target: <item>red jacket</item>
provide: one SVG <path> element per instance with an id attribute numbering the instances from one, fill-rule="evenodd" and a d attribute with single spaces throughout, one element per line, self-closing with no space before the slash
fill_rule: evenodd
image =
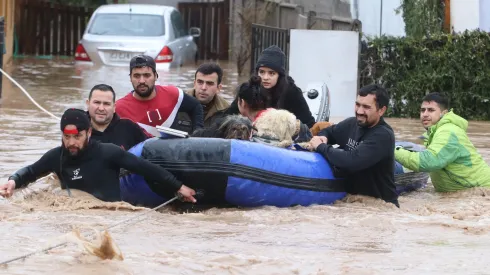
<path id="1" fill-rule="evenodd" d="M 194 98 L 186 94 L 180 89 L 174 86 L 165 86 L 155 85 L 156 95 L 153 99 L 146 101 L 139 100 L 134 97 L 132 92 L 120 99 L 116 103 L 116 113 L 122 118 L 127 118 L 137 123 L 146 131 L 154 136 L 161 136 L 155 127 L 158 126 L 171 127 L 175 120 L 178 112 L 182 111 L 188 113 L 197 127 L 202 127 L 203 123 L 203 112 L 201 104 Z"/>

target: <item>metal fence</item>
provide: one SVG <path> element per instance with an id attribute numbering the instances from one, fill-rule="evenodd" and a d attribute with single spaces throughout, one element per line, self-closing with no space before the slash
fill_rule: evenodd
<path id="1" fill-rule="evenodd" d="M 279 28 L 273 27 L 257 24 L 252 24 L 252 41 L 251 45 L 250 68 L 250 73 L 253 74 L 254 72 L 257 60 L 260 55 L 262 51 L 270 46 L 275 45 L 282 49 L 285 54 L 286 58 L 286 73 L 289 68 L 288 55 L 289 57 L 289 48 L 290 34 L 288 29 Z"/>

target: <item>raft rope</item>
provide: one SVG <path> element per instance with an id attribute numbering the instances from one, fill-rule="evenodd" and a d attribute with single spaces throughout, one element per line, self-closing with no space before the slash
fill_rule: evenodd
<path id="1" fill-rule="evenodd" d="M 130 222 L 135 220 L 135 219 L 139 217 L 144 216 L 161 208 L 167 205 L 180 197 L 177 194 L 176 196 L 169 200 L 163 203 L 156 207 L 144 212 L 129 218 L 116 223 L 112 225 L 105 229 L 106 230 L 111 229 L 118 226 L 122 224 L 127 224 L 125 225 L 131 224 Z M 25 259 L 33 255 L 51 250 L 68 244 L 71 242 L 66 241 L 55 245 L 42 249 L 36 251 L 20 256 L 7 260 L 0 262 L 0 266 L 5 265 L 12 262 L 23 259 Z M 84 237 L 86 238 L 91 237 L 91 236 L 96 233 L 92 233 L 87 236 Z M 103 232 L 105 230 L 100 230 L 99 234 Z"/>
<path id="2" fill-rule="evenodd" d="M 32 101 L 34 105 L 35 105 L 41 110 L 55 119 L 59 120 L 61 119 L 45 109 L 37 103 L 23 87 L 8 74 L 3 70 L 0 67 L 0 72 L 2 73 L 13 83 Z"/>

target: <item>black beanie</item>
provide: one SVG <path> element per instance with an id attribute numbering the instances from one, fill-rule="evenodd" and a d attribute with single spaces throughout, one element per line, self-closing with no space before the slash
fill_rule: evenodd
<path id="1" fill-rule="evenodd" d="M 70 108 L 65 111 L 61 118 L 60 127 L 62 132 L 63 131 L 64 132 L 66 126 L 69 125 L 75 125 L 78 131 L 79 132 L 84 130 L 88 130 L 90 127 L 90 121 L 88 116 L 86 112 L 82 110 L 73 108 Z"/>
<path id="2" fill-rule="evenodd" d="M 286 58 L 284 52 L 278 46 L 274 45 L 265 49 L 261 54 L 257 62 L 256 66 L 256 70 L 257 72 L 260 67 L 267 67 L 277 72 L 282 75 L 285 75 L 285 60 Z"/>

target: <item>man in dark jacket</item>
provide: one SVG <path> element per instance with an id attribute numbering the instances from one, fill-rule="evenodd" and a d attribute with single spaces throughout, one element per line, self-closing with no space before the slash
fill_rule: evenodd
<path id="1" fill-rule="evenodd" d="M 89 116 L 91 121 L 92 129 L 92 139 L 97 140 L 103 143 L 112 143 L 126 150 L 127 150 L 145 140 L 151 136 L 135 123 L 129 119 L 121 119 L 115 112 L 115 92 L 111 86 L 104 84 L 98 84 L 93 87 L 89 93 L 89 97 L 86 102 Z"/>
<path id="2" fill-rule="evenodd" d="M 399 207 L 398 198 L 394 181 L 394 172 L 395 162 L 394 157 L 395 139 L 393 129 L 384 121 L 383 116 L 389 103 L 389 97 L 385 89 L 377 85 L 369 85 L 360 89 L 356 101 L 355 109 L 356 117 L 349 118 L 337 124 L 324 129 L 310 141 L 310 146 L 325 157 L 334 168 L 337 176 L 346 178 L 346 188 L 348 193 L 364 195 L 382 199 Z M 339 149 L 331 146 L 335 144 L 339 144 Z"/>
<path id="3" fill-rule="evenodd" d="M 230 105 L 230 103 L 220 95 L 222 84 L 223 72 L 220 66 L 215 63 L 204 63 L 198 67 L 195 73 L 194 85 L 193 89 L 186 91 L 186 94 L 196 98 L 200 102 L 203 109 L 204 121 L 204 127 L 208 128 L 212 126 L 216 119 L 224 117 L 224 112 Z M 187 132 L 191 135 L 193 127 L 191 118 L 186 112 L 178 112 L 176 129 Z"/>

